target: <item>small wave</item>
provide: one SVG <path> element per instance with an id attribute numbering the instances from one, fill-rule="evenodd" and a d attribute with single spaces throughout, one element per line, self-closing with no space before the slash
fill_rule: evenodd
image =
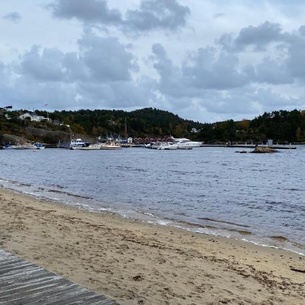
<path id="1" fill-rule="evenodd" d="M 282 205 L 283 203 L 284 202 L 275 201 L 271 201 L 267 200 L 266 199 L 265 204 L 272 206 Z"/>
<path id="2" fill-rule="evenodd" d="M 235 232 L 243 236 L 248 235 L 252 235 L 254 234 L 250 231 L 244 230 L 228 229 L 227 229 L 228 231 Z"/>
<path id="3" fill-rule="evenodd" d="M 288 241 L 288 239 L 286 237 L 278 235 L 279 236 L 269 236 L 269 238 L 270 238 L 277 241 L 284 242 Z"/>
<path id="4" fill-rule="evenodd" d="M 8 180 L 10 181 L 4 181 L 9 183 L 11 183 L 9 184 L 20 186 L 31 187 L 32 185 L 33 184 L 25 183 L 13 180 Z"/>
<path id="5" fill-rule="evenodd" d="M 250 226 L 242 224 L 240 224 L 232 222 L 220 220 L 213 219 L 213 218 L 200 217 L 196 219 L 207 221 L 219 223 L 232 225 L 240 227 L 250 228 Z"/>
<path id="6" fill-rule="evenodd" d="M 168 170 L 168 173 L 173 175 L 177 175 L 177 179 L 181 178 L 181 176 L 183 176 L 187 173 L 184 171 L 172 170 Z"/>
<path id="7" fill-rule="evenodd" d="M 70 196 L 78 198 L 87 199 L 93 199 L 93 198 L 88 196 L 84 196 L 76 194 L 71 193 L 58 190 L 55 190 L 51 189 L 49 190 L 48 191 L 48 192 L 61 194 Z"/>
<path id="8" fill-rule="evenodd" d="M 121 166 L 117 165 L 119 166 L 108 166 L 107 169 L 112 169 L 112 168 L 116 170 L 122 171 L 135 172 L 145 172 L 148 170 L 144 168 L 138 168 L 127 166 Z"/>
<path id="9" fill-rule="evenodd" d="M 56 184 L 51 184 L 51 187 L 54 187 L 60 189 L 64 189 L 64 187 L 60 185 Z"/>
<path id="10" fill-rule="evenodd" d="M 304 189 L 292 188 L 278 188 L 278 189 L 287 191 L 298 192 L 304 192 L 305 190 Z"/>
<path id="11" fill-rule="evenodd" d="M 245 242 L 248 242 L 256 245 L 262 247 L 277 249 L 281 249 L 282 250 L 291 252 L 301 256 L 305 256 L 305 249 L 303 248 L 299 245 L 292 242 L 286 241 L 281 242 L 283 245 L 283 243 L 287 243 L 290 245 L 286 246 L 281 245 L 279 246 L 273 245 L 272 243 L 261 241 L 256 241 L 245 238 L 240 239 Z"/>
<path id="12" fill-rule="evenodd" d="M 191 228 L 204 228 L 217 229 L 217 227 L 216 226 L 208 225 L 204 225 L 196 223 L 180 220 L 179 223 L 180 225 Z"/>

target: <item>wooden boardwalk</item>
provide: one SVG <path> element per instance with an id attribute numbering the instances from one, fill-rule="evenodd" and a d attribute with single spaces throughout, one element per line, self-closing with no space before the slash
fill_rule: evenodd
<path id="1" fill-rule="evenodd" d="M 16 257 L 0 249 L 0 304 L 11 305 L 50 305 L 74 305 L 78 304 L 85 305 L 118 305 L 117 303 L 103 296 L 97 295 L 86 288 L 84 288 L 69 281 L 36 265 Z"/>

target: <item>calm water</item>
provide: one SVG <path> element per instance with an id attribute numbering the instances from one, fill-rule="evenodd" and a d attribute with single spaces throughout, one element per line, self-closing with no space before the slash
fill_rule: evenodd
<path id="1" fill-rule="evenodd" d="M 149 221 L 182 227 L 186 229 L 209 234 L 214 234 L 243 239 L 256 243 L 290 249 L 305 254 L 305 190 L 304 186 L 305 166 L 305 147 L 299 147 L 295 150 L 283 150 L 275 154 L 244 154 L 234 153 L 239 149 L 225 148 L 199 148 L 188 151 L 159 151 L 140 148 L 131 148 L 118 151 L 73 151 L 61 149 L 47 149 L 35 152 L 29 151 L 0 150 L 0 186 L 14 189 L 67 204 L 80 206 L 97 211 L 114 211 L 128 217 L 134 217 Z"/>

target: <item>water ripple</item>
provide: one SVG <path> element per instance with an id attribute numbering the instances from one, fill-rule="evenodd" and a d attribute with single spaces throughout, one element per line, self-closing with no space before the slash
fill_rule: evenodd
<path id="1" fill-rule="evenodd" d="M 209 225 L 222 234 L 232 236 L 239 230 L 241 235 L 247 235 L 247 240 L 275 243 L 288 243 L 305 245 L 305 209 L 303 180 L 305 169 L 304 154 L 305 148 L 299 146 L 297 150 L 282 151 L 278 154 L 267 155 L 245 154 L 235 154 L 232 150 L 224 148 L 202 148 L 189 151 L 174 151 L 166 154 L 144 149 L 123 149 L 115 153 L 99 151 L 84 153 L 58 149 L 47 149 L 34 154 L 27 151 L 0 151 L 0 185 L 52 199 L 59 200 L 68 204 L 81 205 L 94 210 L 110 209 L 126 215 L 152 215 L 165 223 L 176 222 L 182 224 L 192 224 L 203 230 Z"/>

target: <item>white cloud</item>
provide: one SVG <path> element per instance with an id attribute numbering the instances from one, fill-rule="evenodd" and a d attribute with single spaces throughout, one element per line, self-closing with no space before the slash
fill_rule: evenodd
<path id="1" fill-rule="evenodd" d="M 174 112 L 182 117 L 203 122 L 230 119 L 252 118 L 264 111 L 300 109 L 304 108 L 305 55 L 303 51 L 305 46 L 305 7 L 302 1 L 292 1 L 289 5 L 284 1 L 257 0 L 250 3 L 230 0 L 220 4 L 216 1 L 176 0 L 134 0 L 127 2 L 100 0 L 30 0 L 25 3 L 15 0 L 2 0 L 0 4 L 2 15 L 0 26 L 7 28 L 0 43 L 0 92 L 6 104 L 12 104 L 14 108 L 38 108 L 47 103 L 51 110 L 59 109 L 102 108 L 132 109 L 146 107 L 154 107 Z"/>
<path id="2" fill-rule="evenodd" d="M 116 9 L 109 9 L 107 1 L 95 0 L 85 0 L 87 1 L 79 0 L 57 0 L 49 6 L 52 8 L 53 16 L 64 19 L 70 19 L 74 18 L 86 23 L 99 23 L 107 25 L 114 25 L 122 23 L 121 15 L 120 11 Z"/>
<path id="3" fill-rule="evenodd" d="M 140 3 L 139 9 L 135 10 L 128 10 L 126 15 L 126 19 L 124 25 L 125 26 L 132 31 L 139 32 L 148 31 L 156 29 L 161 29 L 174 31 L 186 25 L 186 17 L 190 14 L 190 10 L 187 6 L 183 6 L 179 4 L 177 0 L 161 0 L 157 1 L 153 0 L 145 0 Z"/>
<path id="4" fill-rule="evenodd" d="M 81 59 L 88 69 L 91 77 L 91 80 L 95 82 L 124 81 L 130 81 L 130 71 L 137 68 L 134 57 L 118 39 L 114 37 L 98 37 L 90 33 L 86 33 L 83 38 L 79 40 L 79 43 L 81 51 Z"/>
<path id="5" fill-rule="evenodd" d="M 141 0 L 137 9 L 127 9 L 125 16 L 117 9 L 110 8 L 107 1 L 103 0 L 57 0 L 49 6 L 51 8 L 54 17 L 64 19 L 76 19 L 88 25 L 88 24 L 98 26 L 109 26 L 118 27 L 125 32 L 135 32 L 139 33 L 159 29 L 174 31 L 182 27 L 186 24 L 186 18 L 190 12 L 189 7 L 180 5 L 176 0 L 161 0 L 157 1 L 153 0 Z"/>
<path id="6" fill-rule="evenodd" d="M 42 49 L 37 46 L 33 46 L 31 50 L 24 55 L 20 62 L 19 67 L 17 67 L 17 72 L 21 75 L 26 75 L 32 78 L 38 82 L 45 82 L 64 81 L 65 76 L 64 69 L 62 62 L 64 55 L 60 50 L 56 49 Z"/>

